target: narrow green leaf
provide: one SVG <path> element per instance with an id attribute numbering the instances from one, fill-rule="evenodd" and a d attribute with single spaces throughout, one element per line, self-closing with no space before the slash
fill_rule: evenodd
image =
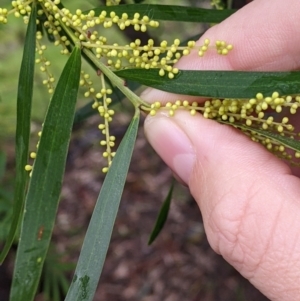
<path id="1" fill-rule="evenodd" d="M 123 13 L 128 13 L 129 18 L 133 18 L 134 14 L 138 13 L 142 16 L 147 16 L 151 19 L 156 20 L 160 20 L 182 22 L 197 22 L 214 23 L 218 23 L 222 21 L 237 11 L 232 9 L 217 10 L 211 9 L 207 9 L 195 7 L 172 5 L 144 4 L 126 4 L 128 5 L 111 6 L 109 7 L 105 6 L 101 6 L 93 9 L 98 16 L 103 10 L 109 13 L 113 10 L 120 18 Z"/>
<path id="2" fill-rule="evenodd" d="M 168 216 L 170 206 L 173 192 L 174 185 L 174 181 L 173 180 L 167 196 L 163 203 L 163 204 L 160 210 L 154 227 L 151 233 L 148 243 L 148 245 L 152 244 L 152 243 L 157 237 L 163 228 Z"/>
<path id="3" fill-rule="evenodd" d="M 282 72 L 256 72 L 234 71 L 200 71 L 182 70 L 176 75 L 174 79 L 170 79 L 166 76 L 160 77 L 158 74 L 158 69 L 144 70 L 146 69 L 125 69 L 120 71 L 114 72 L 120 77 L 131 80 L 150 87 L 165 91 L 179 94 L 220 98 L 252 98 L 259 92 L 266 96 L 271 95 L 275 90 L 281 95 L 300 94 L 300 71 Z"/>
<path id="4" fill-rule="evenodd" d="M 92 301 L 96 290 L 105 259 L 121 197 L 126 179 L 134 145 L 136 138 L 139 121 L 139 116 L 135 116 L 132 121 L 118 149 L 104 182 L 97 201 L 87 232 L 85 238 L 73 279 L 65 301 Z"/>
<path id="5" fill-rule="evenodd" d="M 56 215 L 60 194 L 66 159 L 74 115 L 80 76 L 81 62 L 81 56 L 80 49 L 75 47 L 64 68 L 59 80 L 48 109 L 36 157 L 28 191 L 25 202 L 25 207 L 13 278 L 10 301 L 30 301 L 34 299 L 41 272 L 49 245 Z"/>
<path id="6" fill-rule="evenodd" d="M 32 101 L 35 61 L 36 27 L 36 5 L 33 3 L 26 34 L 22 61 L 19 76 L 17 100 L 17 108 L 16 141 L 16 174 L 15 191 L 13 209 L 13 214 L 10 228 L 8 236 L 3 249 L 0 255 L 0 264 L 3 262 L 14 240 L 20 219 L 22 215 L 25 191 L 27 180 L 27 173 L 24 169 L 28 159 L 29 140 L 30 132 L 31 107 Z"/>
<path id="7" fill-rule="evenodd" d="M 0 150 L 0 181 L 3 177 L 5 172 L 6 166 L 6 154 L 4 152 Z"/>

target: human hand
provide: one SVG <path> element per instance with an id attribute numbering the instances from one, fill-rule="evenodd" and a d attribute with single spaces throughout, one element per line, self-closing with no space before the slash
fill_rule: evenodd
<path id="1" fill-rule="evenodd" d="M 174 117 L 168 117 L 167 113 L 160 111 L 154 117 L 148 116 L 145 123 L 145 132 L 152 146 L 180 179 L 187 184 L 201 210 L 208 239 L 213 249 L 220 254 L 246 278 L 271 300 L 300 300 L 300 182 L 295 169 L 291 170 L 289 166 L 271 154 L 260 145 L 251 141 L 248 137 L 231 127 L 223 125 L 211 120 L 204 119 L 200 114 L 193 116 L 184 111 L 177 111 Z M 222 23 L 211 28 L 203 36 L 198 44 L 202 44 L 205 37 L 213 41 L 221 39 L 233 45 L 235 49 L 227 56 L 219 56 L 209 50 L 201 60 L 195 53 L 183 58 L 176 65 L 182 69 L 239 70 L 255 70 L 274 71 L 295 70 L 300 68 L 300 0 L 255 0 Z M 174 101 L 183 97 L 149 88 L 141 97 L 147 101 Z"/>

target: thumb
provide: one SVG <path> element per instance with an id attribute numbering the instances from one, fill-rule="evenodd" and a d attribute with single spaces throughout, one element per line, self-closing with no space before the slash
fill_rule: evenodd
<path id="1" fill-rule="evenodd" d="M 167 112 L 160 111 L 155 117 L 147 117 L 145 125 L 147 137 L 154 148 L 175 173 L 188 185 L 192 194 L 200 207 L 208 239 L 213 249 L 220 254 L 244 276 L 250 280 L 253 284 L 272 300 L 298 300 L 300 293 L 299 283 L 300 271 L 300 235 L 298 230 L 300 226 L 300 205 L 299 201 L 300 191 L 300 180 L 292 175 L 288 166 L 275 157 L 258 144 L 253 142 L 243 134 L 233 128 L 205 119 L 199 114 L 192 118 L 188 112 L 182 111 L 176 112 L 175 117 L 168 117 Z"/>

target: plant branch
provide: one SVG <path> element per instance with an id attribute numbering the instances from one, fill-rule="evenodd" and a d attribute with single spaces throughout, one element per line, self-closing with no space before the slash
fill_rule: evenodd
<path id="1" fill-rule="evenodd" d="M 83 47 L 83 51 L 89 58 L 94 64 L 96 66 L 102 71 L 117 88 L 131 101 L 135 108 L 136 108 L 142 105 L 146 107 L 151 107 L 148 103 L 144 101 L 138 96 L 128 88 L 124 85 L 124 81 L 119 77 L 112 72 L 108 67 L 95 57 L 94 53 L 90 50 Z"/>

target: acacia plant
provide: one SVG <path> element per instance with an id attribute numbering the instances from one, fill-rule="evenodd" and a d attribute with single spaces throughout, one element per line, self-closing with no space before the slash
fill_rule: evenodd
<path id="1" fill-rule="evenodd" d="M 189 110 L 191 115 L 201 114 L 218 122 L 236 127 L 278 156 L 295 164 L 299 164 L 300 144 L 289 116 L 296 113 L 300 103 L 299 88 L 300 72 L 191 71 L 178 69 L 175 64 L 183 56 L 197 51 L 200 60 L 209 51 L 216 51 L 221 55 L 230 55 L 234 48 L 229 41 L 210 41 L 208 36 L 200 46 L 193 39 L 183 42 L 178 40 L 154 42 L 150 37 L 146 43 L 136 39 L 125 45 L 119 45 L 112 36 L 106 36 L 107 29 L 113 27 L 121 31 L 131 26 L 143 36 L 149 27 L 158 28 L 161 21 L 218 23 L 236 11 L 225 9 L 219 1 L 213 1 L 213 9 L 167 5 L 141 4 L 139 0 L 134 4 L 119 4 L 117 0 L 106 1 L 106 5 L 83 11 L 79 8 L 72 13 L 61 0 L 13 0 L 10 8 L 0 8 L 0 22 L 4 27 L 11 16 L 22 17 L 27 28 L 18 86 L 16 138 L 16 178 L 11 228 L 0 257 L 1 263 L 5 258 L 21 225 L 10 298 L 11 301 L 29 301 L 34 299 L 50 241 L 57 210 L 73 122 L 90 114 L 92 110 L 99 113 L 99 129 L 104 137 L 100 142 L 107 165 L 98 168 L 106 174 L 85 238 L 72 282 L 65 300 L 92 300 L 96 289 L 105 258 L 133 150 L 141 111 L 154 116 L 158 110 L 167 110 L 170 116 L 176 115 L 176 110 Z M 35 72 L 43 72 L 43 83 L 49 94 L 49 107 L 44 121 L 36 151 L 29 151 L 31 108 Z M 113 105 L 121 92 L 133 106 L 135 113 L 120 146 L 115 150 L 115 137 L 111 135 L 110 124 L 115 114 Z M 133 92 L 136 83 L 183 95 L 173 103 L 162 104 L 159 99 L 150 105 Z M 51 73 L 51 63 L 47 58 L 46 38 L 57 47 L 58 53 L 67 57 L 67 61 L 58 79 Z M 75 113 L 78 89 L 83 89 L 85 97 L 93 101 Z M 150 240 L 154 239 L 165 219 L 170 199 L 170 193 Z M 91 81 L 90 71 L 82 69 L 82 60 L 86 61 L 98 76 L 98 81 Z M 184 95 L 200 96 L 208 99 L 202 104 L 185 100 Z"/>

